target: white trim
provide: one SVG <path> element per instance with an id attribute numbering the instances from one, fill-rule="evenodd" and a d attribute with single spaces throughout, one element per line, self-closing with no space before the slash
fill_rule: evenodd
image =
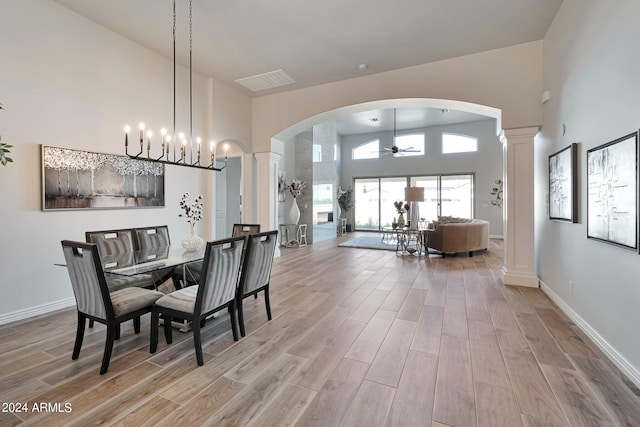
<path id="1" fill-rule="evenodd" d="M 582 318 L 559 296 L 547 285 L 540 280 L 540 287 L 543 292 L 548 295 L 551 300 L 595 343 L 598 347 L 636 386 L 640 387 L 640 371 L 622 355 L 610 344 L 590 325 Z"/>
<path id="2" fill-rule="evenodd" d="M 505 285 L 517 286 L 537 288 L 539 287 L 539 280 L 536 276 L 531 274 L 527 272 L 519 272 L 507 271 L 506 266 L 502 268 L 501 273 L 502 278 Z"/>
<path id="3" fill-rule="evenodd" d="M 489 235 L 489 239 L 495 239 L 502 240 L 504 239 L 503 235 Z"/>
<path id="4" fill-rule="evenodd" d="M 39 315 L 49 313 L 61 309 L 75 306 L 75 298 L 72 297 L 62 300 L 37 306 L 0 315 L 0 325 L 2 325 L 16 321 L 25 319 Z"/>

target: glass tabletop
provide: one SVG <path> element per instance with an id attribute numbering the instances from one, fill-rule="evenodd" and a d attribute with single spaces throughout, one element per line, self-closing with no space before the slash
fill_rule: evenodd
<path id="1" fill-rule="evenodd" d="M 103 268 L 105 272 L 127 276 L 142 274 L 186 264 L 191 262 L 203 260 L 206 246 L 197 251 L 187 251 L 180 246 L 170 246 L 151 249 L 134 251 L 114 256 L 105 256 L 101 257 Z"/>

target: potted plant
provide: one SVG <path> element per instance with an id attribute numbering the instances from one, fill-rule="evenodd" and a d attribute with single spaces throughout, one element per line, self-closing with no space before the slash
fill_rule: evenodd
<path id="1" fill-rule="evenodd" d="M 354 203 L 352 195 L 353 191 L 352 186 L 345 190 L 339 186 L 336 194 L 338 203 L 340 210 L 338 217 L 341 218 L 344 216 L 346 219 L 348 211 L 354 207 Z M 351 224 L 347 224 L 347 231 L 351 231 Z"/>

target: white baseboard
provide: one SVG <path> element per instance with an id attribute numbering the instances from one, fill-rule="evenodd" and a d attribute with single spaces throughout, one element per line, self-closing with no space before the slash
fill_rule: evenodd
<path id="1" fill-rule="evenodd" d="M 503 240 L 503 235 L 489 235 L 490 240 L 491 239 L 494 239 Z"/>
<path id="2" fill-rule="evenodd" d="M 41 305 L 0 315 L 0 325 L 2 325 L 16 321 L 25 319 L 64 308 L 75 306 L 75 298 L 68 298 L 66 299 Z"/>
<path id="3" fill-rule="evenodd" d="M 551 300 L 587 335 L 600 349 L 636 386 L 640 387 L 640 370 L 632 364 L 626 359 L 612 346 L 588 323 L 575 312 L 568 304 L 547 285 L 542 281 L 540 281 L 540 287 L 543 292 L 548 295 Z"/>

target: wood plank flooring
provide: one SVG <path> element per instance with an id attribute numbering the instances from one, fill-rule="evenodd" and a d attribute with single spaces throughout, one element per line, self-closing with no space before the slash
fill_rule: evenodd
<path id="1" fill-rule="evenodd" d="M 599 350 L 540 290 L 505 287 L 498 278 L 502 262 L 502 241 L 492 241 L 489 251 L 469 257 L 400 257 L 393 252 L 337 247 L 338 242 L 358 236 L 352 234 L 299 249 L 286 249 L 274 263 L 271 289 L 272 321 L 267 322 L 263 299 L 245 299 L 247 336 L 234 343 L 226 314 L 208 322 L 202 334 L 205 366 L 196 365 L 191 333 L 174 332 L 174 343 L 168 347 L 161 332 L 159 350 L 149 355 L 149 317 L 142 319 L 142 333 L 136 336 L 130 323 L 123 326 L 121 339 L 115 344 L 108 374 L 98 375 L 106 331 L 100 324 L 87 331 L 79 360 L 71 361 L 76 319 L 75 309 L 67 309 L 0 327 L 0 426 L 29 425 L 55 426 L 59 425 L 170 426 L 190 425 L 287 426 L 640 426 L 640 400 L 637 391 Z"/>

